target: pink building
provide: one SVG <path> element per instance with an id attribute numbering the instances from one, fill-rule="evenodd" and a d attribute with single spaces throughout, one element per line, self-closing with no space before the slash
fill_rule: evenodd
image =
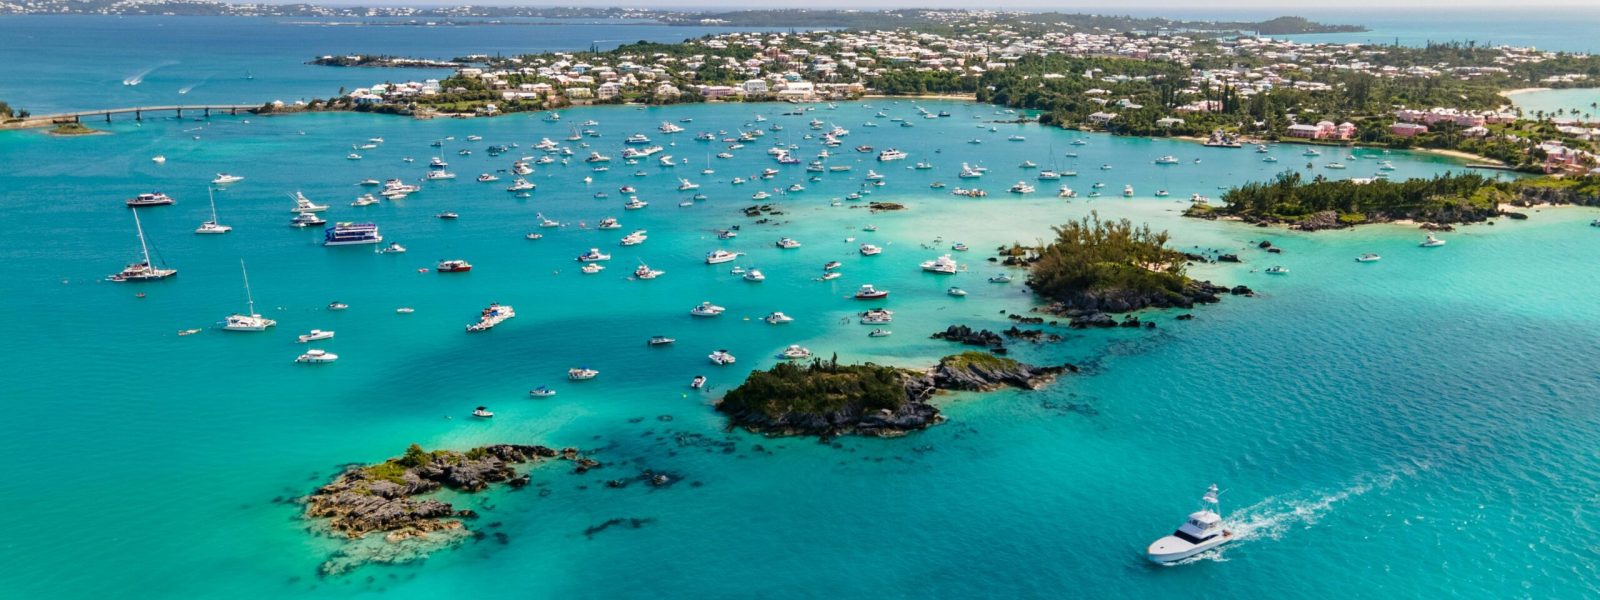
<path id="1" fill-rule="evenodd" d="M 1428 127 L 1424 125 L 1412 123 L 1395 123 L 1389 128 L 1390 134 L 1408 138 L 1428 131 Z"/>

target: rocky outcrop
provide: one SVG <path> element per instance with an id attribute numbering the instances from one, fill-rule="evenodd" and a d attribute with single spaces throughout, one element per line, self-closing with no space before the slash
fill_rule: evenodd
<path id="1" fill-rule="evenodd" d="M 826 438 L 850 434 L 880 437 L 897 437 L 943 422 L 945 418 L 930 400 L 942 391 L 988 391 L 1004 387 L 1036 389 L 1064 372 L 1077 372 L 1076 366 L 1037 367 L 982 352 L 969 352 L 946 357 L 932 368 L 918 370 L 862 365 L 831 368 L 820 363 L 802 376 L 810 378 L 837 378 L 842 371 L 877 383 L 886 378 L 892 382 L 890 392 L 897 395 L 892 407 L 881 406 L 880 398 L 869 398 L 868 385 L 853 382 L 833 390 L 832 395 L 844 395 L 822 408 L 814 399 L 765 397 L 754 403 L 744 396 L 749 380 L 717 403 L 717 410 L 728 415 L 730 426 L 768 435 L 814 435 Z"/>
<path id="2" fill-rule="evenodd" d="M 462 520 L 478 516 L 472 510 L 458 510 L 450 503 L 438 499 L 417 497 L 447 488 L 468 493 L 483 491 L 495 483 L 505 482 L 515 488 L 528 484 L 529 476 L 518 474 L 516 466 L 552 458 L 569 460 L 586 469 L 599 465 L 570 448 L 560 451 L 537 445 L 496 444 L 461 452 L 443 450 L 428 452 L 413 444 L 404 455 L 375 465 L 350 466 L 331 481 L 303 499 L 305 517 L 319 522 L 330 531 L 361 544 L 348 546 L 323 566 L 323 573 L 339 573 L 363 564 L 357 557 L 369 557 L 375 562 L 397 562 L 401 556 L 425 556 L 430 540 L 445 546 L 460 541 L 466 531 Z M 376 532 L 383 532 L 382 540 L 392 548 L 363 539 Z"/>
<path id="3" fill-rule="evenodd" d="M 946 330 L 932 334 L 932 339 L 941 339 L 960 343 L 965 345 L 981 347 L 1004 354 L 1004 340 L 1000 335 L 988 330 L 975 330 L 965 325 L 951 325 Z"/>
<path id="4" fill-rule="evenodd" d="M 1124 313 L 1150 308 L 1192 308 L 1197 304 L 1215 303 L 1220 301 L 1219 294 L 1226 293 L 1229 289 L 1206 281 L 1188 280 L 1180 291 L 1160 290 L 1148 291 L 1122 288 L 1085 291 L 1067 300 L 1059 300 L 1046 307 L 1046 312 L 1071 318 L 1075 323 L 1082 317 L 1091 317 L 1096 313 Z"/>

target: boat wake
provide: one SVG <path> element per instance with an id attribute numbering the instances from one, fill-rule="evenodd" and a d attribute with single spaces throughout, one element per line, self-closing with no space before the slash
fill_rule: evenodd
<path id="1" fill-rule="evenodd" d="M 1235 511 L 1225 520 L 1225 526 L 1236 535 L 1236 540 L 1219 548 L 1171 564 L 1178 565 L 1204 561 L 1226 562 L 1228 552 L 1243 545 L 1262 540 L 1279 540 L 1293 530 L 1307 528 L 1315 525 L 1339 505 L 1375 489 L 1385 489 L 1401 479 L 1409 470 L 1361 477 L 1346 487 L 1331 492 L 1319 491 L 1289 496 L 1273 496 Z"/>
<path id="2" fill-rule="evenodd" d="M 123 85 L 128 86 L 136 86 L 141 84 L 146 76 L 161 68 L 177 64 L 177 61 L 164 61 L 153 66 L 149 67 L 122 81 Z"/>

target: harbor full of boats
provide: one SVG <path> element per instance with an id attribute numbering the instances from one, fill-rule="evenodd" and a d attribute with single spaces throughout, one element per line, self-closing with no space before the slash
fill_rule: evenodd
<path id="1" fill-rule="evenodd" d="M 1332 275 L 1379 278 L 1472 251 L 1480 234 L 1472 230 L 1436 234 L 1450 244 L 1420 249 L 1421 232 L 1357 231 L 1326 252 L 1294 234 L 1175 217 L 1193 195 L 1221 196 L 1220 186 L 1269 177 L 1278 170 L 1249 149 L 1211 148 L 1180 141 L 1129 140 L 991 121 L 1016 118 L 987 106 L 947 104 L 951 117 L 923 118 L 909 101 L 870 100 L 863 104 L 574 109 L 554 123 L 537 116 L 422 122 L 367 115 L 314 115 L 277 119 L 216 119 L 193 135 L 194 122 L 154 121 L 76 142 L 103 145 L 105 156 L 160 152 L 168 160 L 157 166 L 141 154 L 130 175 L 96 183 L 105 190 L 21 206 L 30 251 L 46 255 L 47 270 L 22 274 L 53 298 L 91 301 L 116 317 L 94 336 L 66 323 L 68 331 L 159 359 L 160 381 L 123 384 L 130 401 L 151 407 L 160 393 L 181 396 L 222 375 L 253 381 L 220 419 L 231 426 L 241 409 L 265 423 L 318 433 L 322 440 L 389 440 L 401 431 L 429 446 L 494 441 L 528 430 L 574 444 L 616 431 L 729 436 L 746 448 L 744 436 L 722 432 L 709 404 L 755 369 L 816 359 L 921 366 L 965 348 L 927 336 L 954 323 L 1003 331 L 1038 304 L 1025 291 L 1026 274 L 989 260 L 1000 245 L 1049 238 L 1049 226 L 1094 212 L 1174 230 L 1173 245 L 1241 253 L 1246 264 L 1198 267 L 1204 276 L 1259 288 L 1302 286 Z M 989 432 L 1031 439 L 1028 429 L 1094 421 L 1124 426 L 1130 395 L 1103 393 L 1077 399 L 1046 389 L 1038 402 L 1001 400 L 1013 414 L 989 415 L 979 402 L 961 403 L 957 417 L 986 434 L 943 446 L 958 427 L 921 433 L 942 444 L 932 456 L 988 449 Z M 1171 496 L 1136 499 L 1149 520 L 1117 516 L 1120 558 L 1142 561 L 1146 545 L 1179 524 L 1189 503 L 1212 479 L 1234 489 L 1240 474 L 1197 469 L 1182 481 L 1161 481 Z M 1085 360 L 1102 338 L 1092 331 L 1070 345 L 1014 343 L 1014 354 L 1040 365 Z M 686 453 L 660 462 L 708 482 L 697 501 L 717 502 L 733 486 L 714 477 L 726 464 Z M 1394 153 L 1395 177 L 1445 170 L 1449 163 Z M 1063 387 L 1066 395 L 1134 367 L 1135 355 Z M 106 282 L 130 264 L 174 272 L 152 281 Z M 283 167 L 234 145 L 269 136 Z M 1350 176 L 1373 176 L 1380 160 L 1339 155 Z M 836 450 L 762 441 L 771 449 L 840 460 Z M 129 209 L 124 201 L 158 189 L 174 202 Z M 441 156 L 458 178 L 427 180 L 430 159 Z M 1287 237 L 1281 256 L 1253 248 L 1262 236 Z M 989 193 L 969 198 L 931 187 L 940 182 Z M 208 221 L 232 227 L 223 235 L 196 235 L 196 226 Z M 967 476 L 942 455 L 912 459 Z M 75 395 L 112 394 L 111 388 L 74 382 Z M 624 148 L 663 149 L 629 166 Z M 915 126 L 860 128 L 868 118 L 885 125 L 898 115 Z M 349 144 L 385 139 L 348 161 Z M 1282 148 L 1283 165 L 1303 163 L 1292 146 Z M 1057 181 L 1037 178 L 1045 170 L 1078 172 Z M 303 214 L 325 221 L 321 225 L 287 226 Z M 1055 190 L 1069 180 L 1080 195 L 1063 199 Z M 1251 273 L 1281 263 L 1292 275 Z M 987 174 L 959 179 L 962 162 Z M 872 211 L 872 202 L 901 204 L 905 209 Z M 657 130 L 663 119 L 684 129 L 680 134 Z M 299 460 L 325 466 L 329 459 L 301 454 Z M 649 137 L 648 144 L 624 144 L 635 133 Z M 1036 191 L 1006 193 L 1019 180 Z M 519 177 L 536 186 L 508 192 Z M 777 145 L 801 164 L 780 162 Z M 219 172 L 244 179 L 214 184 Z M 1264 493 L 1238 492 L 1246 505 Z M 1251 308 L 1285 299 L 1234 303 Z M 909 156 L 879 160 L 891 148 Z M 585 163 L 590 152 L 612 160 Z"/>

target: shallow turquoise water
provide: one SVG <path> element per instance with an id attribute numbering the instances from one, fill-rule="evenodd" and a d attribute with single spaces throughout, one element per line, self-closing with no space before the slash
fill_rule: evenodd
<path id="1" fill-rule="evenodd" d="M 8 538 L 0 587 L 16 597 L 352 597 L 382 590 L 396 597 L 661 596 L 1058 596 L 1179 597 L 1207 587 L 1242 596 L 1327 597 L 1333 580 L 1344 597 L 1577 597 L 1597 594 L 1590 511 L 1596 484 L 1596 292 L 1592 211 L 1565 208 L 1449 234 L 1446 248 L 1418 249 L 1419 231 L 1395 226 L 1311 235 L 1178 218 L 1185 203 L 1148 195 L 1163 187 L 1177 198 L 1299 167 L 1306 158 L 1283 146 L 1275 166 L 1251 152 L 1006 125 L 987 131 L 992 106 L 925 102 L 955 116 L 902 127 L 861 127 L 878 110 L 914 118 L 909 101 L 783 117 L 781 105 L 576 109 L 555 125 L 530 116 L 432 122 L 353 114 L 114 124 L 113 135 L 60 139 L 29 131 L 0 134 L 0 155 L 11 168 L 0 254 L 19 267 L 0 283 L 0 331 L 14 370 L 0 380 L 7 416 L 0 443 Z M 1088 371 L 1040 392 L 947 396 L 948 423 L 900 440 L 772 440 L 726 431 L 709 402 L 791 342 L 850 359 L 919 366 L 958 349 L 925 336 L 953 322 L 1002 329 L 1004 314 L 1034 306 L 1019 284 L 987 284 L 986 248 L 1049 236 L 1048 226 L 1095 210 L 1173 230 L 1175 246 L 1239 250 L 1245 265 L 1197 267 L 1197 275 L 1262 291 L 1197 310 L 1189 323 L 1156 312 L 1157 331 L 1068 332 L 1058 345 L 1013 345 L 1021 360 L 1083 363 Z M 447 447 L 504 441 L 588 447 L 607 467 L 578 477 L 555 465 L 534 474 L 550 494 L 493 492 L 464 500 L 485 515 L 472 527 L 503 534 L 403 567 L 371 567 L 341 578 L 315 577 L 334 541 L 307 533 L 292 503 L 347 462 L 382 460 L 412 442 Z M 645 131 L 691 163 L 674 169 L 617 163 L 584 187 L 584 165 L 539 167 L 535 197 L 522 201 L 472 176 L 509 165 L 482 152 L 491 143 L 531 144 L 590 117 L 602 123 L 594 148 L 619 155 L 624 135 Z M 816 153 L 804 123 L 813 116 L 853 129 L 834 159 L 857 167 L 781 199 L 781 226 L 754 226 L 738 213 L 758 186 L 725 183 L 774 164 L 761 152 L 779 138 Z M 1169 569 L 1145 564 L 1143 545 L 1172 529 L 1212 481 L 1245 539 L 1213 559 Z M 397 256 L 317 246 L 317 233 L 285 227 L 293 190 L 332 205 L 328 218 L 373 220 L 411 252 Z M 138 253 L 124 197 L 156 188 L 176 196 L 179 204 L 140 212 L 155 248 L 180 276 L 140 287 L 99 281 Z M 360 178 L 421 177 L 431 139 L 456 136 L 445 157 L 460 177 L 398 202 L 352 209 Z M 1081 171 L 1072 187 L 1135 185 L 1135 200 L 1006 195 L 1024 159 Z M 845 296 L 862 282 L 892 290 L 895 337 L 868 339 Z M 692 132 L 743 127 L 759 111 L 787 127 L 721 161 Z M 1442 157 L 1362 151 L 1330 176 L 1371 176 L 1379 157 L 1395 161 L 1397 178 L 1460 168 Z M 243 305 L 238 259 L 248 260 L 257 305 L 280 325 L 266 334 L 224 334 L 214 323 Z M 828 202 L 857 188 L 868 167 L 889 176 L 872 198 L 908 203 L 909 211 L 877 214 Z M 951 184 L 961 160 L 989 165 L 988 200 L 965 200 L 926 188 L 935 179 Z M 334 328 L 337 365 L 295 366 L 295 334 Z M 248 178 L 217 196 L 225 237 L 190 233 L 207 215 L 205 184 L 219 170 Z M 718 246 L 743 251 L 769 280 L 751 285 L 699 258 Z M 967 272 L 943 279 L 916 269 L 956 240 L 971 244 Z M 622 231 L 563 229 L 529 242 L 537 212 L 568 223 L 618 216 Z M 519 316 L 485 335 L 460 331 L 491 300 L 514 304 Z M 684 479 L 668 489 L 602 487 L 649 467 Z M 594 245 L 616 256 L 602 275 L 580 275 L 571 257 Z M 476 270 L 456 277 L 415 271 L 445 257 L 470 259 Z M 852 145 L 907 148 L 911 160 L 880 166 Z M 676 176 L 700 181 L 710 200 L 679 209 Z M 350 145 L 376 135 L 388 141 L 358 162 L 343 159 Z M 720 319 L 692 319 L 687 308 L 704 299 L 730 308 Z M 569 385 L 563 370 L 583 364 L 602 370 L 599 380 Z M 625 279 L 640 258 L 667 274 L 654 282 Z M 636 185 L 648 209 L 622 211 L 621 184 Z M 827 260 L 842 260 L 844 277 L 828 284 L 811 280 Z M 587 536 L 585 529 L 616 517 L 652 520 Z M 736 367 L 711 367 L 704 354 L 722 347 L 741 358 Z M 636 227 L 651 231 L 645 245 L 622 249 L 615 240 Z M 654 126 L 687 117 L 689 133 L 664 137 Z M 711 394 L 685 393 L 695 373 L 711 376 Z M 775 309 L 798 319 L 778 328 L 755 319 Z M 643 340 L 658 333 L 679 338 L 675 347 L 649 350 Z M 713 229 L 743 223 L 740 238 L 719 243 Z M 1251 243 L 1266 237 L 1288 250 L 1270 258 Z M 554 384 L 558 397 L 531 401 L 526 389 Z M 762 188 L 804 180 L 796 165 Z M 861 240 L 887 247 L 877 258 L 853 252 Z M 480 403 L 499 414 L 489 423 L 466 417 Z M 771 246 L 780 235 L 803 242 L 796 251 Z M 973 293 L 963 300 L 942 294 L 954 282 Z M 1256 272 L 1270 263 L 1291 268 L 1285 277 Z M 1185 162 L 1160 168 L 1149 161 L 1167 153 Z M 1361 252 L 1383 253 L 1380 263 L 1354 263 Z"/>
<path id="2" fill-rule="evenodd" d="M 1592 121 L 1595 114 L 1600 112 L 1593 104 L 1600 103 L 1600 88 L 1568 88 L 1533 91 L 1515 94 L 1510 97 L 1514 105 L 1523 110 L 1525 115 L 1532 119 L 1534 111 L 1542 111 L 1553 118 L 1578 118 L 1586 114 L 1591 116 L 1586 121 Z M 1556 111 L 1564 111 L 1560 116 L 1556 115 Z"/>

